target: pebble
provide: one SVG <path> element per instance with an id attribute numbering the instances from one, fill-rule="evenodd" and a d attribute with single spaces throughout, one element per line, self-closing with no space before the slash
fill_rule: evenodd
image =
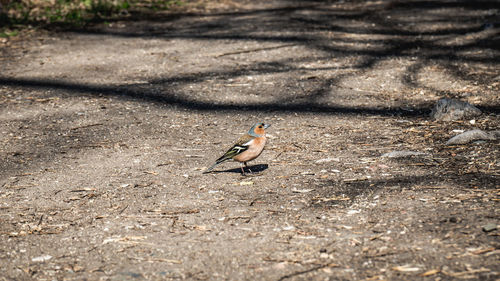
<path id="1" fill-rule="evenodd" d="M 356 210 L 352 209 L 354 210 L 349 210 L 347 213 L 347 215 L 351 215 L 356 214 L 362 212 L 360 210 Z"/>
<path id="2" fill-rule="evenodd" d="M 485 232 L 489 232 L 493 231 L 497 229 L 497 225 L 492 223 L 489 223 L 485 225 L 482 228 L 482 230 Z"/>

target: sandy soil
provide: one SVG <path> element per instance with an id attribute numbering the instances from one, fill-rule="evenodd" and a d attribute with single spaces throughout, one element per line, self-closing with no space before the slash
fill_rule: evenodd
<path id="1" fill-rule="evenodd" d="M 481 141 L 465 145 L 446 146 L 444 142 L 462 130 L 478 128 L 488 131 L 500 128 L 500 19 L 497 1 L 290 1 L 238 2 L 198 2 L 155 15 L 135 15 L 119 21 L 98 23 L 81 30 L 35 32 L 30 38 L 2 40 L 0 63 L 0 280 L 8 280 L 358 280 L 499 280 L 499 209 L 500 182 L 499 141 Z M 254 174 L 241 176 L 238 163 L 226 162 L 209 175 L 201 173 L 241 135 L 259 120 L 270 124 L 266 151 L 250 165 Z M 441 97 L 458 98 L 478 106 L 484 113 L 474 120 L 436 122 L 427 117 L 433 104 Z M 420 154 L 403 158 L 381 157 L 385 153 L 405 150 Z"/>

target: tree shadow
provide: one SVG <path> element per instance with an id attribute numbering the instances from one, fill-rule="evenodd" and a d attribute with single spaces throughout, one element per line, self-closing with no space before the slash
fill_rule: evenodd
<path id="1" fill-rule="evenodd" d="M 256 62 L 243 68 L 222 71 L 211 69 L 202 72 L 155 78 L 142 85 L 92 85 L 70 82 L 59 79 L 40 79 L 0 77 L 0 85 L 12 85 L 30 88 L 60 89 L 75 94 L 106 95 L 148 102 L 173 105 L 195 110 L 311 112 L 337 114 L 402 115 L 411 117 L 428 112 L 429 104 L 413 104 L 411 110 L 394 108 L 351 107 L 342 105 L 328 106 L 320 101 L 345 79 L 365 74 L 382 61 L 393 58 L 414 60 L 403 75 L 402 83 L 411 88 L 423 88 L 441 95 L 449 95 L 414 79 L 429 62 L 437 62 L 458 79 L 471 80 L 470 70 L 457 69 L 456 64 L 467 63 L 479 63 L 497 65 L 500 60 L 500 30 L 498 24 L 500 16 L 492 11 L 498 7 L 496 1 L 426 1 L 404 2 L 399 1 L 363 2 L 340 5 L 331 1 L 287 1 L 277 7 L 245 9 L 234 12 L 192 13 L 136 13 L 129 17 L 115 20 L 127 23 L 126 28 L 110 27 L 109 22 L 97 21 L 85 28 L 69 28 L 71 32 L 116 37 L 155 39 L 226 40 L 265 43 L 274 42 L 284 44 L 293 44 L 307 48 L 314 56 L 303 59 L 304 63 L 315 61 L 320 53 L 325 61 L 334 58 L 359 58 L 358 63 L 350 66 L 356 73 L 341 73 L 312 85 L 306 91 L 308 98 L 307 102 L 291 103 L 289 96 L 272 103 L 258 104 L 226 104 L 218 102 L 203 102 L 190 97 L 189 93 L 183 93 L 179 85 L 202 83 L 208 79 L 227 79 L 252 74 L 267 74 L 288 73 L 296 71 L 321 71 L 325 73 L 340 68 L 301 68 L 293 65 L 291 59 L 281 61 L 276 59 L 263 62 Z M 498 114 L 498 104 L 484 104 L 484 109 Z M 485 85 L 495 79 L 495 75 L 479 77 Z M 161 86 L 162 94 L 157 94 L 156 88 Z M 484 54 L 467 53 L 482 50 Z M 452 38 L 464 38 L 453 42 Z"/>
<path id="2" fill-rule="evenodd" d="M 420 117 L 429 112 L 432 101 L 413 102 L 401 92 L 401 98 L 405 106 L 376 105 L 369 103 L 362 105 L 343 104 L 335 99 L 343 82 L 348 79 L 361 80 L 380 63 L 389 60 L 404 60 L 409 62 L 401 78 L 401 83 L 411 89 L 424 89 L 441 96 L 460 97 L 460 91 L 442 91 L 418 79 L 418 75 L 426 71 L 427 66 L 440 65 L 452 78 L 484 85 L 493 85 L 492 91 L 498 88 L 498 65 L 500 61 L 500 16 L 497 12 L 498 5 L 496 1 L 439 1 L 356 1 L 340 3 L 336 1 L 283 1 L 273 8 L 254 8 L 231 12 L 146 14 L 134 14 L 130 17 L 108 21 L 96 21 L 84 28 L 71 27 L 64 30 L 79 34 L 116 38 L 171 40 L 184 39 L 205 42 L 250 42 L 270 48 L 294 45 L 302 48 L 307 55 L 303 57 L 295 57 L 260 59 L 243 66 L 204 69 L 194 73 L 167 73 L 149 79 L 144 83 L 110 83 L 92 84 L 54 77 L 50 72 L 45 78 L 12 77 L 0 72 L 0 86 L 17 87 L 23 90 L 31 89 L 44 90 L 47 95 L 67 97 L 74 96 L 112 97 L 119 99 L 205 112 L 252 112 L 309 113 L 331 115 L 358 115 Z M 288 81 L 268 89 L 264 94 L 280 93 L 275 99 L 267 102 L 229 102 L 197 98 L 188 88 L 215 79 L 224 81 L 249 75 L 275 75 L 290 74 Z M 476 104 L 486 112 L 500 114 L 500 103 Z M 317 77 L 300 86 L 300 75 L 311 74 Z M 236 50 L 216 58 L 220 60 L 231 58 L 238 61 Z M 318 60 L 329 62 L 340 59 L 339 65 L 313 65 Z M 477 74 L 475 65 L 487 66 L 490 71 Z M 350 89 L 344 90 L 353 97 L 361 94 Z M 334 101 L 331 105 L 323 101 L 330 95 Z M 289 95 L 289 89 L 295 90 L 301 95 Z M 89 71 L 89 76 L 97 76 L 102 73 Z M 125 27 L 120 27 L 116 23 L 125 23 Z M 58 145 L 47 140 L 47 145 Z M 249 87 L 248 92 L 256 91 Z"/>
<path id="3" fill-rule="evenodd" d="M 382 191 L 387 192 L 399 192 L 403 189 L 421 190 L 425 192 L 426 189 L 432 189 L 441 184 L 452 186 L 457 189 L 464 188 L 477 188 L 478 186 L 482 189 L 493 190 L 498 188 L 498 183 L 499 177 L 494 175 L 478 172 L 458 176 L 453 174 L 414 176 L 398 176 L 393 178 L 350 182 L 328 180 L 323 182 L 316 188 L 316 192 L 310 200 L 312 207 L 321 207 L 335 205 L 348 206 L 354 203 L 358 197 L 363 197 L 370 196 Z M 327 199 L 338 198 L 337 200 L 329 200 Z M 328 200 L 322 200 L 317 198 L 324 198 Z M 341 200 L 344 198 L 349 198 L 349 200 Z"/>

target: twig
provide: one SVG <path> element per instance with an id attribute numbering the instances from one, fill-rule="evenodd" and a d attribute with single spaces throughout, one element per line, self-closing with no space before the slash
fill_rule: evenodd
<path id="1" fill-rule="evenodd" d="M 284 44 L 286 45 L 281 45 L 270 47 L 266 47 L 258 48 L 247 50 L 238 51 L 225 53 L 218 55 L 214 56 L 216 57 L 219 57 L 231 55 L 247 53 L 254 52 L 262 51 L 266 50 L 270 50 L 288 47 L 295 46 L 298 44 Z"/>
<path id="2" fill-rule="evenodd" d="M 37 186 L 33 184 L 27 184 L 25 185 L 5 185 L 5 188 L 8 189 L 25 189 L 27 188 Z"/>
<path id="3" fill-rule="evenodd" d="M 120 210 L 118 214 L 122 214 L 129 206 L 130 205 L 126 205 L 125 207 Z"/>
<path id="4" fill-rule="evenodd" d="M 85 192 L 96 191 L 96 189 L 94 188 L 84 188 L 80 189 L 71 190 L 68 192 Z"/>
<path id="5" fill-rule="evenodd" d="M 41 224 L 43 220 L 43 214 L 42 214 L 38 222 L 38 225 L 42 225 Z"/>
<path id="6" fill-rule="evenodd" d="M 145 212 L 150 213 L 158 213 L 162 215 L 170 215 L 170 216 L 174 215 L 187 214 L 191 214 L 198 213 L 201 211 L 198 209 L 189 209 L 185 210 L 172 211 L 154 210 L 145 210 Z"/>
<path id="7" fill-rule="evenodd" d="M 198 213 L 201 211 L 198 209 L 187 209 L 189 210 L 172 211 L 168 211 L 164 212 L 165 214 L 170 215 L 187 214 L 191 214 Z"/>
<path id="8" fill-rule="evenodd" d="M 299 264 L 303 264 L 303 261 L 297 260 L 280 259 L 274 259 L 269 257 L 265 257 L 264 259 L 263 257 L 263 261 L 272 262 L 282 263 L 283 262 Z"/>
<path id="9" fill-rule="evenodd" d="M 454 272 L 450 271 L 450 272 L 442 270 L 441 272 L 446 275 L 459 278 L 463 276 L 468 276 L 466 275 L 471 274 L 487 272 L 491 271 L 490 269 L 483 267 L 482 267 L 478 269 L 471 269 L 466 271 L 458 272 Z"/>
<path id="10" fill-rule="evenodd" d="M 235 216 L 233 217 L 227 217 L 226 220 L 234 220 L 243 219 L 248 221 L 248 222 L 253 218 L 249 216 Z"/>
<path id="11" fill-rule="evenodd" d="M 278 281 L 280 281 L 293 277 L 304 274 L 309 273 L 323 268 L 330 267 L 334 267 L 339 265 L 330 263 L 328 264 L 323 264 L 304 271 L 300 271 L 286 275 L 285 275 L 278 279 Z"/>
<path id="12" fill-rule="evenodd" d="M 164 262 L 176 264 L 182 264 L 182 261 L 180 260 L 169 259 L 159 258 L 146 259 L 141 257 L 135 257 L 129 256 L 128 258 L 141 261 L 154 262 Z"/>
<path id="13" fill-rule="evenodd" d="M 79 129 L 86 128 L 90 127 L 104 125 L 101 123 L 94 123 L 96 124 L 92 124 L 80 126 L 71 128 L 71 130 L 75 130 Z"/>

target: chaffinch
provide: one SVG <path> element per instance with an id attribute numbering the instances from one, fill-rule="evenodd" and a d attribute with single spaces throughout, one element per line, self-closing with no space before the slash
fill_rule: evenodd
<path id="1" fill-rule="evenodd" d="M 237 142 L 222 156 L 216 160 L 215 164 L 214 164 L 202 173 L 208 173 L 212 171 L 216 166 L 228 160 L 234 160 L 244 164 L 247 168 L 247 162 L 253 160 L 259 156 L 262 152 L 266 143 L 265 130 L 271 125 L 262 123 L 256 123 L 246 134 L 239 138 Z M 243 176 L 245 173 L 243 167 L 241 165 L 241 169 Z"/>

